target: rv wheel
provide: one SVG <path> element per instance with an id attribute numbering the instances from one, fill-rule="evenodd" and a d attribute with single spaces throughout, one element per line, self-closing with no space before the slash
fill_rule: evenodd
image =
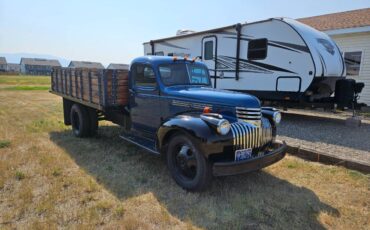
<path id="1" fill-rule="evenodd" d="M 205 189 L 210 184 L 212 177 L 212 170 L 211 165 L 208 161 L 199 150 L 197 147 L 196 142 L 187 136 L 183 135 L 175 135 L 170 141 L 167 151 L 167 165 L 175 181 L 183 188 L 187 190 L 194 191 L 200 191 Z"/>

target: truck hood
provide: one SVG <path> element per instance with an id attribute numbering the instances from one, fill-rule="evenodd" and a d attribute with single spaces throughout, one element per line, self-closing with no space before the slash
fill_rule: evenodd
<path id="1" fill-rule="evenodd" d="M 221 90 L 208 87 L 181 86 L 173 86 L 167 88 L 166 91 L 169 96 L 177 98 L 180 100 L 185 100 L 189 99 L 190 100 L 198 101 L 203 104 L 220 105 L 237 107 L 260 108 L 260 101 L 255 97 L 251 95 L 232 91 L 225 90 Z"/>

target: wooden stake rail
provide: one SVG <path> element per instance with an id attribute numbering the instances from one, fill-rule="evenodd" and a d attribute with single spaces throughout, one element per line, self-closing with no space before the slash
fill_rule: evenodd
<path id="1" fill-rule="evenodd" d="M 86 69 L 64 68 L 54 68 L 51 77 L 51 85 L 52 83 L 51 91 L 57 94 L 76 101 L 88 103 L 90 105 L 97 105 L 93 107 L 99 108 L 114 107 L 124 106 L 128 104 L 128 70 L 108 70 Z"/>

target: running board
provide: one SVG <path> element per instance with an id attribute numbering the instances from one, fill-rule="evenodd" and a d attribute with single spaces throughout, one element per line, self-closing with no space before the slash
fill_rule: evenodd
<path id="1" fill-rule="evenodd" d="M 136 145 L 154 154 L 159 155 L 161 154 L 156 150 L 155 146 L 155 142 L 149 139 L 132 135 L 122 133 L 121 135 L 120 133 L 120 138 L 124 139 L 126 141 Z"/>

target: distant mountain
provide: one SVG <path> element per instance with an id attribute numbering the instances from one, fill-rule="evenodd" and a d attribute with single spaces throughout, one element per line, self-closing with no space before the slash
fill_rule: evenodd
<path id="1" fill-rule="evenodd" d="M 27 58 L 36 58 L 53 59 L 58 59 L 62 66 L 67 67 L 70 61 L 70 60 L 63 58 L 51 55 L 46 54 L 42 54 L 24 53 L 0 53 L 0 57 L 5 57 L 8 63 L 20 63 L 20 61 L 22 57 Z"/>

